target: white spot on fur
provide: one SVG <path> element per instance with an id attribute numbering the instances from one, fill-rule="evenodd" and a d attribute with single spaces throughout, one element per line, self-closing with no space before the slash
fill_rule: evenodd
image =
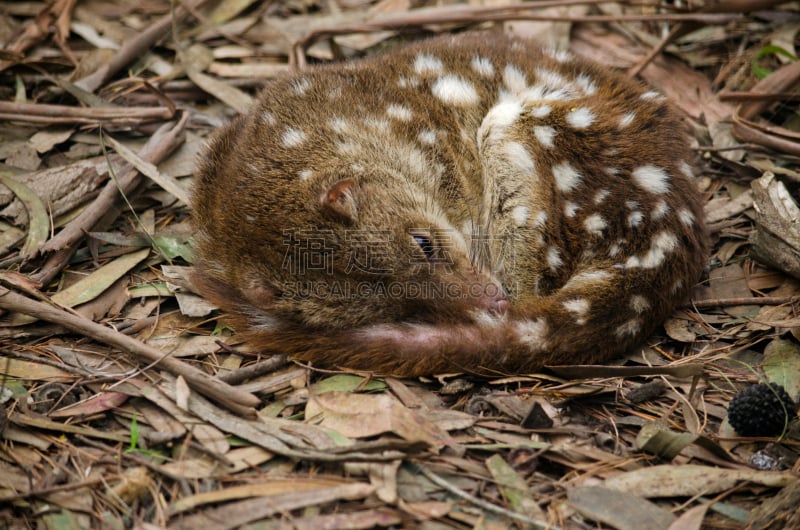
<path id="1" fill-rule="evenodd" d="M 642 222 L 644 218 L 644 214 L 640 211 L 637 210 L 630 213 L 627 220 L 628 224 L 631 228 L 635 228 L 639 226 Z"/>
<path id="2" fill-rule="evenodd" d="M 436 132 L 429 129 L 424 129 L 418 133 L 417 137 L 420 142 L 427 145 L 434 145 L 436 142 Z"/>
<path id="3" fill-rule="evenodd" d="M 263 123 L 268 126 L 272 126 L 276 124 L 276 119 L 274 115 L 270 112 L 266 111 L 262 113 L 261 118 Z"/>
<path id="4" fill-rule="evenodd" d="M 527 222 L 530 215 L 530 211 L 528 207 L 524 206 L 515 206 L 511 212 L 511 216 L 514 221 L 515 225 L 518 227 L 524 226 Z"/>
<path id="5" fill-rule="evenodd" d="M 611 257 L 616 257 L 620 252 L 621 248 L 619 244 L 617 243 L 613 243 L 609 246 L 608 251 L 608 255 Z"/>
<path id="6" fill-rule="evenodd" d="M 492 63 L 488 58 L 478 56 L 474 56 L 471 62 L 471 67 L 475 72 L 484 77 L 490 77 L 494 75 L 495 71 L 494 67 Z"/>
<path id="7" fill-rule="evenodd" d="M 329 125 L 331 129 L 335 132 L 339 134 L 343 134 L 348 133 L 350 128 L 349 123 L 344 119 L 339 117 L 335 117 L 329 121 Z"/>
<path id="8" fill-rule="evenodd" d="M 473 310 L 469 312 L 471 317 L 478 327 L 484 329 L 498 328 L 506 322 L 506 319 L 502 316 L 487 312 L 486 310 Z"/>
<path id="9" fill-rule="evenodd" d="M 552 70 L 541 67 L 537 67 L 535 71 L 540 83 L 548 87 L 558 89 L 562 87 L 566 87 L 569 84 L 564 76 Z"/>
<path id="10" fill-rule="evenodd" d="M 350 166 L 353 171 L 360 173 L 364 171 L 365 169 L 363 165 L 359 163 L 354 163 Z"/>
<path id="11" fill-rule="evenodd" d="M 679 170 L 690 180 L 694 179 L 694 174 L 691 166 L 685 161 L 681 161 L 678 166 Z"/>
<path id="12" fill-rule="evenodd" d="M 550 105 L 540 105 L 533 107 L 530 111 L 530 116 L 537 118 L 545 118 L 551 113 L 552 109 Z"/>
<path id="13" fill-rule="evenodd" d="M 626 200 L 625 203 L 626 208 L 633 210 L 633 209 L 637 209 L 640 205 L 639 201 L 633 200 Z"/>
<path id="14" fill-rule="evenodd" d="M 397 83 L 400 88 L 415 88 L 419 86 L 420 82 L 418 78 L 413 75 L 410 79 L 404 76 L 400 76 Z"/>
<path id="15" fill-rule="evenodd" d="M 575 82 L 581 89 L 585 95 L 590 96 L 596 93 L 597 87 L 596 85 L 588 75 L 583 73 L 576 78 Z"/>
<path id="16" fill-rule="evenodd" d="M 433 95 L 442 101 L 446 103 L 458 106 L 463 106 L 475 104 L 479 102 L 479 96 L 473 85 L 468 81 L 453 75 L 447 75 L 437 79 L 433 84 L 431 88 Z"/>
<path id="17" fill-rule="evenodd" d="M 483 119 L 478 131 L 478 147 L 481 148 L 484 143 L 488 141 L 496 141 L 503 137 L 507 128 L 511 126 L 517 119 L 522 111 L 522 106 L 518 101 L 510 100 L 498 104 L 492 107 Z"/>
<path id="18" fill-rule="evenodd" d="M 546 346 L 546 341 L 548 330 L 547 322 L 543 319 L 530 320 L 516 321 L 514 324 L 514 332 L 521 343 L 527 346 L 533 351 L 542 351 Z"/>
<path id="19" fill-rule="evenodd" d="M 607 227 L 607 223 L 603 217 L 596 213 L 590 215 L 585 218 L 583 223 L 585 228 L 590 234 L 595 235 L 602 235 L 603 230 Z"/>
<path id="20" fill-rule="evenodd" d="M 533 223 L 535 227 L 540 228 L 545 226 L 547 219 L 547 212 L 543 210 L 542 210 L 537 213 L 534 223 Z"/>
<path id="21" fill-rule="evenodd" d="M 286 323 L 282 320 L 268 313 L 255 308 L 252 306 L 242 307 L 247 317 L 247 321 L 250 328 L 261 331 L 265 331 L 277 329 Z"/>
<path id="22" fill-rule="evenodd" d="M 576 316 L 576 325 L 584 325 L 586 322 L 586 315 L 590 308 L 590 304 L 589 300 L 581 298 L 568 300 L 563 303 L 563 307 L 568 311 Z"/>
<path id="23" fill-rule="evenodd" d="M 635 256 L 631 256 L 625 264 L 625 268 L 641 268 L 648 269 L 655 268 L 663 264 L 668 253 L 672 252 L 679 245 L 676 236 L 670 232 L 662 231 L 656 234 L 652 240 L 650 249 L 641 257 Z"/>
<path id="24" fill-rule="evenodd" d="M 407 122 L 411 121 L 413 117 L 413 112 L 407 107 L 402 105 L 396 104 L 390 104 L 387 108 L 386 112 L 389 117 L 402 121 Z"/>
<path id="25" fill-rule="evenodd" d="M 678 209 L 677 213 L 680 220 L 685 226 L 690 227 L 694 225 L 695 220 L 695 216 L 688 208 L 683 208 L 679 210 Z"/>
<path id="26" fill-rule="evenodd" d="M 309 169 L 304 169 L 298 173 L 298 177 L 302 180 L 308 180 L 313 175 L 313 171 Z"/>
<path id="27" fill-rule="evenodd" d="M 547 252 L 546 259 L 549 269 L 555 272 L 563 263 L 563 260 L 561 256 L 561 252 L 558 248 L 554 247 L 550 247 Z"/>
<path id="28" fill-rule="evenodd" d="M 569 300 L 563 303 L 563 306 L 569 311 L 574 313 L 583 314 L 587 313 L 590 307 L 590 303 L 588 299 L 578 298 Z"/>
<path id="29" fill-rule="evenodd" d="M 482 126 L 485 124 L 498 128 L 505 129 L 512 125 L 517 120 L 523 109 L 520 103 L 514 100 L 510 100 L 498 104 L 492 107 L 483 119 Z"/>
<path id="30" fill-rule="evenodd" d="M 645 100 L 651 100 L 659 102 L 666 100 L 659 92 L 655 91 L 649 91 L 640 95 L 640 99 Z"/>
<path id="31" fill-rule="evenodd" d="M 615 335 L 621 338 L 627 336 L 634 336 L 638 334 L 641 328 L 641 321 L 638 319 L 630 319 L 615 329 Z"/>
<path id="32" fill-rule="evenodd" d="M 298 95 L 304 95 L 308 90 L 312 86 L 309 80 L 304 78 L 294 79 L 291 84 L 291 88 L 294 93 Z"/>
<path id="33" fill-rule="evenodd" d="M 636 116 L 636 112 L 629 112 L 622 116 L 619 123 L 619 128 L 624 128 L 628 126 L 632 123 Z"/>
<path id="34" fill-rule="evenodd" d="M 504 148 L 506 158 L 511 165 L 525 175 L 532 175 L 535 170 L 534 162 L 530 154 L 524 146 L 517 142 L 508 142 Z"/>
<path id="35" fill-rule="evenodd" d="M 662 168 L 650 165 L 647 165 L 636 168 L 632 173 L 634 180 L 639 187 L 651 193 L 657 194 L 666 193 L 669 189 L 669 177 L 666 171 Z"/>
<path id="36" fill-rule="evenodd" d="M 581 129 L 589 127 L 595 120 L 596 116 L 590 109 L 583 107 L 576 109 L 567 114 L 566 119 L 567 123 L 574 128 Z"/>
<path id="37" fill-rule="evenodd" d="M 413 64 L 414 71 L 418 74 L 439 74 L 443 72 L 443 63 L 437 58 L 429 54 L 421 53 L 417 55 Z"/>
<path id="38" fill-rule="evenodd" d="M 394 157 L 399 161 L 404 161 L 409 169 L 419 175 L 429 175 L 431 166 L 428 161 L 423 151 L 415 147 L 407 146 L 404 145 L 402 148 L 396 148 L 393 153 Z M 437 174 L 444 170 L 441 165 L 434 165 Z"/>
<path id="39" fill-rule="evenodd" d="M 610 194 L 610 190 L 606 189 L 600 189 L 595 195 L 593 199 L 594 204 L 598 205 L 602 203 Z"/>
<path id="40" fill-rule="evenodd" d="M 527 82 L 525 74 L 516 66 L 509 64 L 504 68 L 503 75 L 503 84 L 513 93 L 518 94 L 524 91 L 527 87 Z"/>
<path id="41" fill-rule="evenodd" d="M 572 59 L 572 55 L 567 51 L 563 49 L 544 48 L 545 55 L 546 54 L 558 62 L 563 63 L 568 61 Z"/>
<path id="42" fill-rule="evenodd" d="M 556 134 L 556 130 L 552 127 L 548 126 L 534 126 L 533 130 L 535 135 L 537 139 L 543 146 L 548 147 L 553 147 L 554 143 L 554 138 Z"/>
<path id="43" fill-rule="evenodd" d="M 633 295 L 630 299 L 630 306 L 636 314 L 641 314 L 651 308 L 650 302 L 644 297 L 640 295 Z"/>
<path id="44" fill-rule="evenodd" d="M 542 84 L 539 84 L 532 86 L 519 96 L 525 101 L 531 103 L 543 100 L 556 101 L 568 101 L 575 98 L 575 92 L 568 87 L 551 86 Z"/>
<path id="45" fill-rule="evenodd" d="M 582 175 L 576 170 L 567 161 L 552 167 L 552 172 L 555 179 L 557 188 L 562 192 L 569 192 L 582 182 Z"/>
<path id="46" fill-rule="evenodd" d="M 571 277 L 561 289 L 572 288 L 582 288 L 584 287 L 593 288 L 604 283 L 608 280 L 613 277 L 612 273 L 604 270 L 596 269 L 589 269 L 576 274 Z"/>
<path id="47" fill-rule="evenodd" d="M 605 168 L 604 167 L 604 172 L 608 175 L 612 177 L 616 177 L 619 173 L 619 168 L 610 166 Z"/>
<path id="48" fill-rule="evenodd" d="M 651 214 L 651 219 L 655 220 L 659 220 L 665 216 L 668 212 L 669 208 L 667 204 L 664 200 L 659 200 L 656 204 Z"/>
<path id="49" fill-rule="evenodd" d="M 372 117 L 368 117 L 363 120 L 365 125 L 377 131 L 386 131 L 390 128 L 390 124 L 387 120 L 380 118 Z"/>
<path id="50" fill-rule="evenodd" d="M 307 137 L 306 133 L 302 130 L 295 128 L 289 127 L 284 130 L 281 139 L 282 144 L 286 147 L 296 147 L 302 145 L 306 141 Z"/>
<path id="51" fill-rule="evenodd" d="M 573 218 L 576 214 L 577 210 L 580 208 L 579 205 L 571 201 L 567 201 L 564 205 L 564 215 L 569 218 Z"/>
<path id="52" fill-rule="evenodd" d="M 343 142 L 336 143 L 336 150 L 341 154 L 347 155 L 351 155 L 356 154 L 360 152 L 361 148 L 359 144 L 352 142 L 347 141 Z"/>

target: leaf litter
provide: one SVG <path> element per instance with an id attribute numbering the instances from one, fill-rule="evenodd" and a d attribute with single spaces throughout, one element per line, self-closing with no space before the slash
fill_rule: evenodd
<path id="1" fill-rule="evenodd" d="M 797 400 L 800 389 L 800 172 L 798 13 L 780 2 L 690 2 L 679 9 L 655 3 L 437 3 L 377 0 L 263 2 L 60 0 L 0 2 L 0 263 L 0 375 L 0 520 L 5 528 L 200 528 L 511 528 L 797 528 L 800 446 L 796 416 L 780 438 L 741 439 L 726 422 L 727 405 L 737 391 L 754 382 L 777 382 Z M 195 157 L 208 134 L 249 105 L 264 80 L 312 62 L 346 61 L 425 34 L 481 28 L 532 36 L 640 77 L 661 91 L 682 111 L 695 140 L 706 213 L 715 244 L 707 273 L 690 298 L 644 346 L 612 366 L 556 367 L 547 373 L 481 381 L 452 374 L 408 381 L 320 371 L 248 351 L 184 279 L 192 258 L 187 205 Z"/>

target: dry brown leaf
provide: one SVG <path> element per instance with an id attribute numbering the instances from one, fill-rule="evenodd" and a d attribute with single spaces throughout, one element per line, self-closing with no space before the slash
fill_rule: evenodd
<path id="1" fill-rule="evenodd" d="M 571 506 L 590 519 L 605 523 L 621 530 L 661 530 L 666 528 L 674 522 L 675 518 L 670 512 L 638 496 L 599 486 L 583 486 L 570 489 L 567 494 Z"/>
<path id="2" fill-rule="evenodd" d="M 798 480 L 796 474 L 789 472 L 769 472 L 746 469 L 727 469 L 705 466 L 688 464 L 679 466 L 661 465 L 641 469 L 620 474 L 605 481 L 605 487 L 620 491 L 633 493 L 647 498 L 710 495 L 732 488 L 739 482 L 745 481 L 770 487 L 783 487 Z"/>
<path id="3" fill-rule="evenodd" d="M 738 264 L 733 264 L 723 267 L 717 268 L 711 271 L 709 275 L 709 283 L 713 297 L 720 299 L 749 299 L 754 297 L 750 289 L 743 268 Z M 758 307 L 754 305 L 744 305 L 725 308 L 725 312 L 734 316 L 752 316 L 757 313 Z"/>
<path id="4" fill-rule="evenodd" d="M 307 420 L 322 427 L 334 430 L 349 438 L 363 438 L 390 432 L 408 441 L 414 442 L 421 441 L 432 447 L 440 447 L 450 440 L 446 432 L 420 414 L 405 407 L 391 395 L 385 394 L 375 395 L 331 392 L 311 397 L 307 405 L 305 413 Z"/>

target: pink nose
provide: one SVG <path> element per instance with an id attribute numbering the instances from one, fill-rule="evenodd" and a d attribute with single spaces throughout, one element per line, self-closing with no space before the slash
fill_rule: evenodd
<path id="1" fill-rule="evenodd" d="M 488 306 L 489 311 L 498 315 L 505 315 L 508 310 L 509 306 L 508 300 L 505 297 L 499 296 Z"/>

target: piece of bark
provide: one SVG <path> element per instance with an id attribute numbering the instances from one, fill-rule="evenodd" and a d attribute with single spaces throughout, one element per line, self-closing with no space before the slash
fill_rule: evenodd
<path id="1" fill-rule="evenodd" d="M 751 245 L 751 255 L 756 259 L 776 269 L 784 272 L 796 278 L 800 278 L 800 224 L 800 208 L 783 183 L 770 172 L 766 172 L 763 176 L 751 183 L 754 201 L 756 229 L 750 239 Z"/>

